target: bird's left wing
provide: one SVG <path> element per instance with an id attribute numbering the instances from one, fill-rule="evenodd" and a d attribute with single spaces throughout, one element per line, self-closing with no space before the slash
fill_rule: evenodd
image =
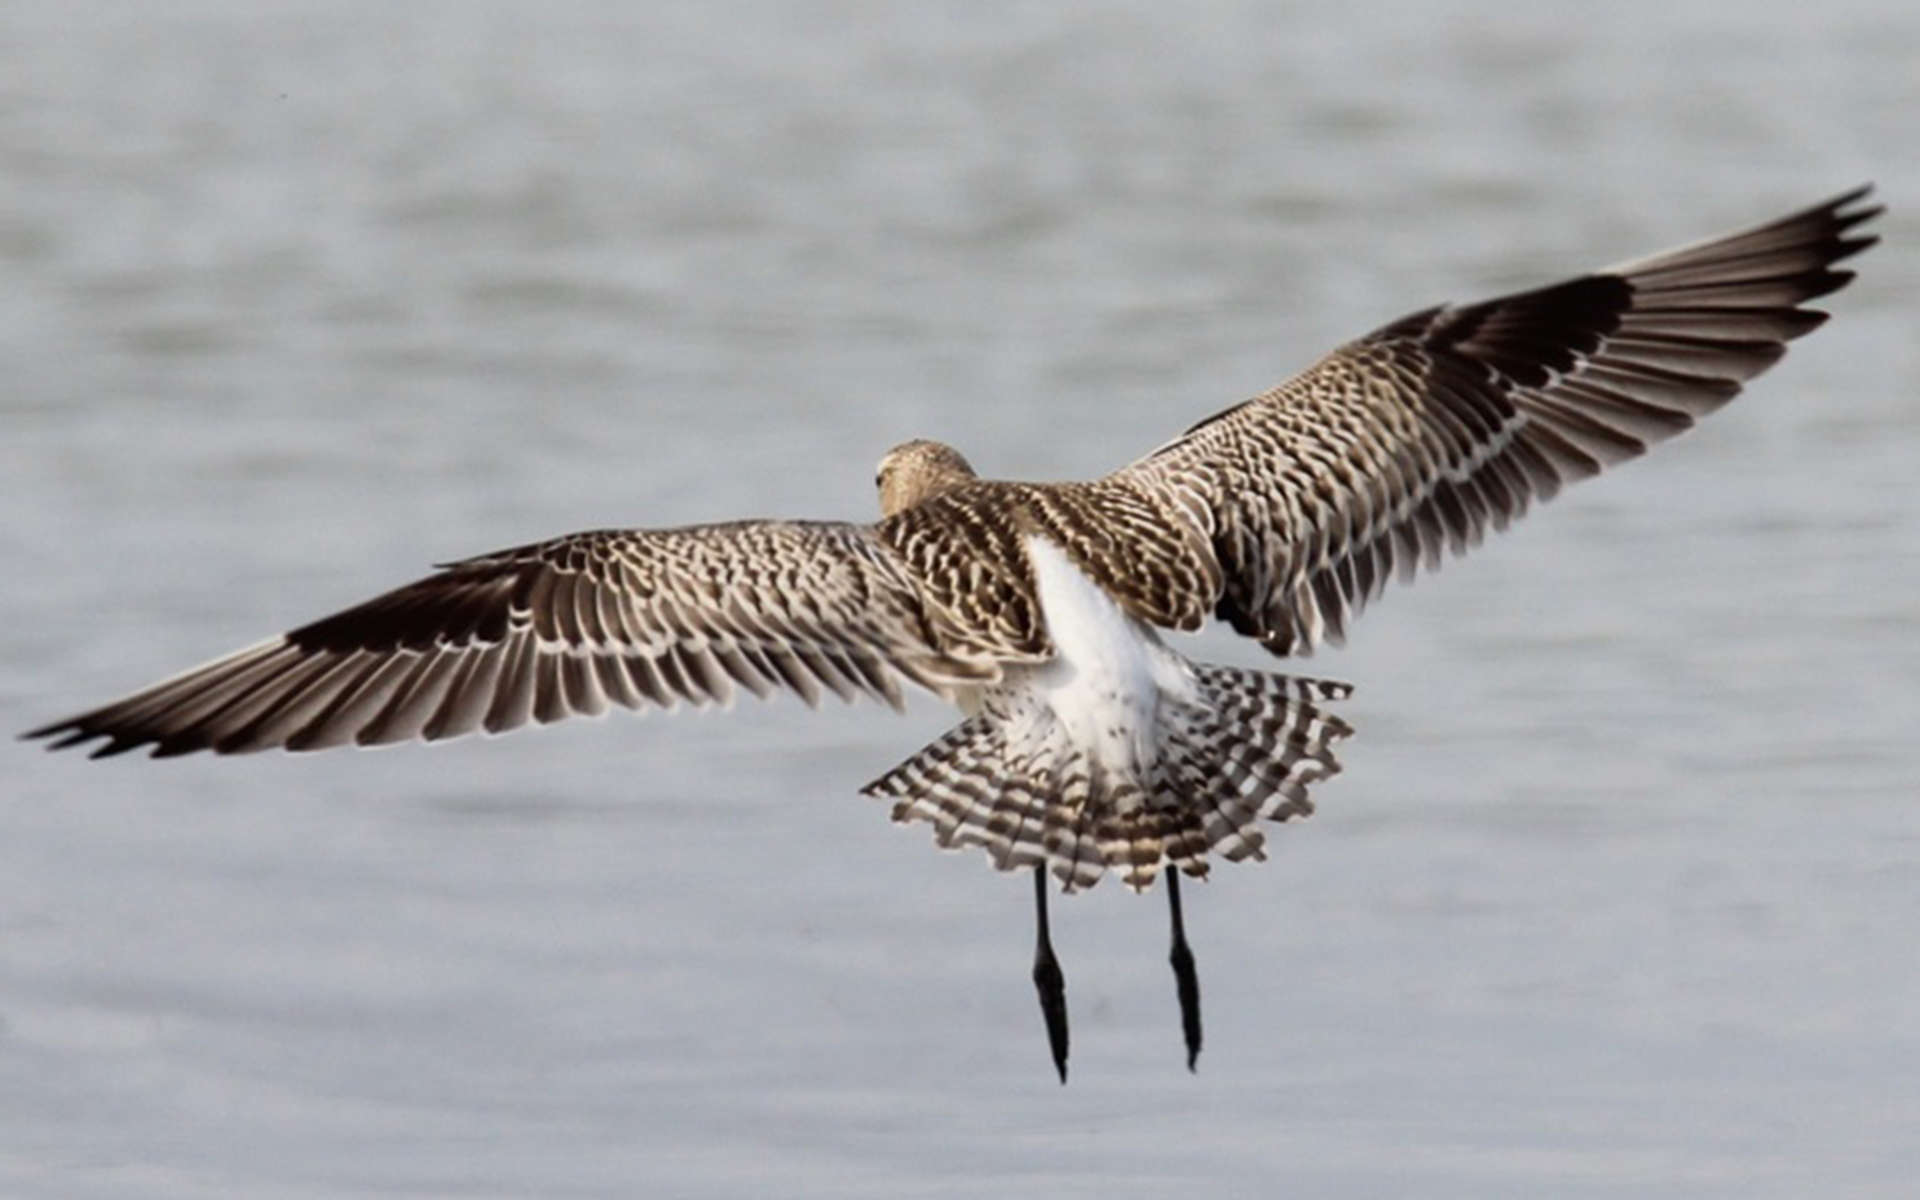
<path id="1" fill-rule="evenodd" d="M 903 562 L 865 527 L 841 523 L 750 521 L 679 529 L 592 531 L 469 559 L 372 600 L 183 673 L 106 706 L 30 731 L 59 748 L 105 739 L 95 757 L 153 744 L 155 756 L 431 740 L 606 712 L 611 705 L 639 708 L 729 702 L 737 685 L 761 696 L 784 687 L 814 704 L 825 689 L 849 700 L 864 693 L 899 707 L 901 679 L 935 690 L 998 676 L 992 662 L 950 646 L 940 614 L 928 609 Z"/>
<path id="2" fill-rule="evenodd" d="M 1818 327 L 1826 315 L 1800 305 L 1843 286 L 1852 274 L 1832 266 L 1877 240 L 1851 231 L 1878 213 L 1861 188 L 1770 223 L 1540 288 L 1477 303 L 1426 308 L 1350 343 L 1268 393 L 1219 414 L 1095 486 L 1154 498 L 1211 543 L 1219 585 L 1206 604 L 1277 654 L 1306 653 L 1322 638 L 1339 640 L 1353 615 L 1395 575 L 1438 565 L 1445 550 L 1461 552 L 1557 490 L 1685 430 L 1782 357 L 1786 342 Z"/>

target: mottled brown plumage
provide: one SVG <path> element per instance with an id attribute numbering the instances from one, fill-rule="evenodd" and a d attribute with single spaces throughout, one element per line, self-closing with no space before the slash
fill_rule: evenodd
<path id="1" fill-rule="evenodd" d="M 1852 231 L 1876 213 L 1860 190 L 1752 230 L 1482 303 L 1424 309 L 1345 346 L 1273 390 L 1208 419 L 1145 458 L 1096 481 L 1045 484 L 981 480 L 959 451 L 932 441 L 909 442 L 887 455 L 876 481 L 884 517 L 876 524 L 752 521 L 678 529 L 587 532 L 462 561 L 420 581 L 104 706 L 32 731 L 58 748 L 102 739 L 96 756 L 152 745 L 158 755 L 430 740 L 627 707 L 726 704 L 738 690 L 874 696 L 898 707 L 904 680 L 976 709 L 1017 672 L 1047 663 L 1057 649 L 1035 583 L 1030 540 L 1044 538 L 1144 629 L 1196 630 L 1216 615 L 1278 654 L 1306 653 L 1322 638 L 1337 639 L 1392 575 L 1433 567 L 1559 490 L 1682 430 L 1723 403 L 1825 317 L 1800 305 L 1848 281 L 1834 265 L 1874 241 Z M 1162 862 L 1192 856 L 1151 838 L 1109 860 L 1140 884 Z M 1125 841 L 1098 787 L 1067 814 L 1115 848 Z M 1018 773 L 975 755 L 984 820 Z M 1146 829 L 1182 791 L 1168 778 L 1126 785 L 1170 795 L 1121 815 Z M 965 813 L 907 802 L 898 815 L 957 821 L 943 841 L 970 827 Z M 1003 866 L 1050 852 L 1038 843 L 995 847 Z M 1076 856 L 1062 874 L 1080 882 L 1088 864 Z M 1295 717 L 1321 720 L 1303 694 Z"/>
<path id="2" fill-rule="evenodd" d="M 1825 316 L 1801 306 L 1851 278 L 1833 266 L 1874 241 L 1853 231 L 1874 215 L 1863 188 L 1758 228 L 1484 303 L 1423 309 L 1343 347 L 1275 389 L 1202 422 L 1147 457 L 1096 481 L 1043 484 L 982 480 L 957 449 L 914 440 L 887 454 L 875 479 L 883 517 L 874 525 L 776 521 L 578 534 L 447 565 L 437 574 L 86 713 L 31 731 L 57 748 L 101 740 L 96 757 L 151 744 L 156 755 L 431 740 L 625 708 L 728 703 L 737 689 L 875 697 L 899 707 L 903 680 L 955 701 L 968 719 L 863 789 L 893 802 L 893 819 L 929 821 L 941 846 L 981 845 L 1000 869 L 1034 869 L 1038 932 L 1033 976 L 1062 1082 L 1069 1053 L 1064 980 L 1047 931 L 1045 874 L 1073 891 L 1113 871 L 1141 891 L 1166 872 L 1174 967 L 1189 1068 L 1201 1049 L 1199 985 L 1179 903 L 1179 874 L 1203 875 L 1214 852 L 1231 861 L 1262 854 L 1261 822 L 1311 813 L 1309 785 L 1340 770 L 1332 749 L 1352 728 L 1324 707 L 1348 695 L 1348 685 L 1191 662 L 1164 646 L 1159 630 L 1195 631 L 1216 615 L 1283 656 L 1338 638 L 1390 577 L 1434 567 L 1570 483 L 1644 451 L 1722 405 Z"/>
<path id="3" fill-rule="evenodd" d="M 1445 550 L 1462 551 L 1560 489 L 1680 432 L 1736 395 L 1744 382 L 1780 360 L 1786 344 L 1827 319 L 1800 304 L 1841 288 L 1853 275 L 1832 267 L 1878 240 L 1849 232 L 1882 210 L 1863 205 L 1864 187 L 1767 225 L 1623 264 L 1559 284 L 1475 304 L 1422 309 L 1349 344 L 1270 392 L 1204 421 L 1158 452 L 1109 478 L 1180 500 L 1210 536 L 1223 588 L 1215 602 L 1217 614 L 1279 655 L 1306 652 L 1322 638 L 1341 639 L 1352 616 L 1383 588 L 1389 576 L 1437 566 Z"/>

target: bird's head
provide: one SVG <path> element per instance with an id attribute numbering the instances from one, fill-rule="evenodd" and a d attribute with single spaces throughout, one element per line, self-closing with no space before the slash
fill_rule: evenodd
<path id="1" fill-rule="evenodd" d="M 957 450 L 940 442 L 921 439 L 900 444 L 889 451 L 878 464 L 876 480 L 882 517 L 890 517 L 941 493 L 978 478 L 973 468 Z"/>

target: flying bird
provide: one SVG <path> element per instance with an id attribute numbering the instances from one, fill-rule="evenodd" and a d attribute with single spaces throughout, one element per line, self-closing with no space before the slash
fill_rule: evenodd
<path id="1" fill-rule="evenodd" d="M 1310 814 L 1310 786 L 1341 769 L 1333 748 L 1353 730 L 1333 710 L 1347 683 L 1189 661 L 1162 634 L 1197 631 L 1216 618 L 1283 658 L 1344 637 L 1354 616 L 1386 587 L 1469 547 L 1559 490 L 1679 433 L 1728 401 L 1827 315 L 1801 306 L 1852 278 L 1834 265 L 1870 246 L 1868 185 L 1761 226 L 1487 301 L 1424 308 L 1344 345 L 1276 388 L 1205 419 L 1141 459 L 1094 481 L 1035 483 L 982 479 L 958 450 L 930 440 L 904 443 L 879 462 L 877 523 L 758 520 L 677 528 L 588 531 L 451 563 L 425 578 L 26 735 L 108 756 L 150 745 L 155 756 L 431 741 L 628 708 L 727 705 L 738 692 L 877 698 L 898 709 L 909 684 L 956 704 L 964 720 L 863 790 L 891 801 L 894 821 L 927 821 L 941 847 L 980 846 L 1000 870 L 1031 869 L 1037 912 L 1033 973 L 1055 1069 L 1065 1083 L 1069 1045 L 1064 980 L 1048 927 L 1048 874 L 1070 893 L 1114 872 L 1136 892 L 1165 877 L 1173 969 L 1189 1070 L 1202 1048 L 1199 983 L 1181 909 L 1180 876 L 1204 877 L 1211 858 L 1264 858 L 1262 824 Z"/>

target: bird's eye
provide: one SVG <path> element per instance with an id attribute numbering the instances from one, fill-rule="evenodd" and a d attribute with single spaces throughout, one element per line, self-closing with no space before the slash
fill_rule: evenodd
<path id="1" fill-rule="evenodd" d="M 874 481 L 877 489 L 884 487 L 884 472 L 880 472 L 876 474 Z"/>

